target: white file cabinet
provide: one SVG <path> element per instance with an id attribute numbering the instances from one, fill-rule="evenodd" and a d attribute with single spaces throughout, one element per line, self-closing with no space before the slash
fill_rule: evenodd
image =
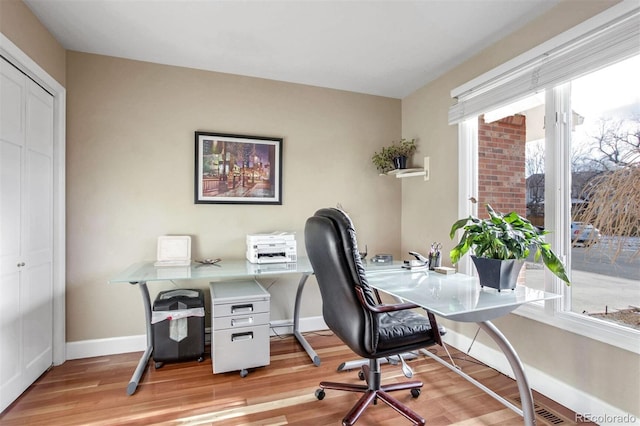
<path id="1" fill-rule="evenodd" d="M 242 377 L 246 376 L 249 368 L 265 366 L 270 363 L 269 321 L 270 309 L 270 295 L 257 281 L 244 281 L 214 282 L 210 283 L 212 317 L 211 328 L 211 346 L 213 373 L 220 373 L 239 370 Z"/>

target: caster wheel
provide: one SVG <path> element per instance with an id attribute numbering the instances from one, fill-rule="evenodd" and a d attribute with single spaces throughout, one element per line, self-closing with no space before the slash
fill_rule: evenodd
<path id="1" fill-rule="evenodd" d="M 158 369 L 162 367 L 163 365 L 163 363 L 161 362 L 155 362 L 154 367 L 156 368 L 154 369 Z"/>
<path id="2" fill-rule="evenodd" d="M 420 389 L 411 389 L 411 394 L 413 398 L 418 398 L 421 392 Z"/>
<path id="3" fill-rule="evenodd" d="M 247 376 L 248 375 L 248 371 L 245 369 L 244 369 L 240 371 L 240 376 L 243 378 Z"/>
<path id="4" fill-rule="evenodd" d="M 196 360 L 200 363 L 204 361 L 204 357 L 200 357 Z"/>
<path id="5" fill-rule="evenodd" d="M 325 392 L 324 389 L 318 389 L 315 391 L 315 395 L 318 400 L 323 400 L 325 396 Z"/>
<path id="6" fill-rule="evenodd" d="M 358 378 L 361 380 L 365 380 L 365 376 L 363 371 L 361 369 L 358 373 Z"/>

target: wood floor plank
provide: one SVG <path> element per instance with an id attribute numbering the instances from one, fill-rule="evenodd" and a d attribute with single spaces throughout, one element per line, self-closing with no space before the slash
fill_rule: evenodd
<path id="1" fill-rule="evenodd" d="M 307 355 L 291 336 L 271 338 L 271 365 L 250 370 L 247 377 L 241 378 L 238 372 L 213 374 L 211 359 L 166 364 L 157 370 L 150 361 L 136 394 L 126 395 L 127 384 L 141 353 L 116 355 L 69 361 L 48 371 L 0 416 L 2 426 L 25 425 L 69 426 L 74 425 L 212 425 L 216 426 L 239 425 L 337 425 L 362 394 L 327 390 L 324 400 L 317 400 L 314 394 L 321 380 L 354 383 L 361 383 L 356 370 L 338 372 L 337 367 L 343 362 L 355 359 L 355 355 L 334 336 L 326 332 L 309 334 L 307 338 L 322 360 L 321 366 L 313 366 Z M 393 392 L 394 396 L 427 419 L 427 425 L 506 425 L 523 424 L 519 416 L 454 373 L 429 358 L 421 356 L 407 362 L 414 370 L 414 379 L 423 381 L 424 385 L 420 398 L 413 398 L 408 391 Z M 517 386 L 513 380 L 454 350 L 453 355 L 462 369 L 506 398 L 518 395 Z M 357 425 L 397 426 L 411 423 L 382 402 L 367 408 Z M 573 412 L 539 395 L 535 394 L 536 403 L 555 413 L 562 419 L 561 425 L 572 425 Z M 399 365 L 383 364 L 383 384 L 406 381 Z M 539 416 L 537 422 L 539 426 L 551 425 Z"/>

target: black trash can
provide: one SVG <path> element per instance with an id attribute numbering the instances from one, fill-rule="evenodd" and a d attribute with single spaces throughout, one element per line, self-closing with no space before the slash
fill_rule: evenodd
<path id="1" fill-rule="evenodd" d="M 152 314 L 153 356 L 156 368 L 160 368 L 165 362 L 174 362 L 197 359 L 202 362 L 205 352 L 205 329 L 204 292 L 199 289 L 178 289 L 160 292 L 154 301 Z"/>

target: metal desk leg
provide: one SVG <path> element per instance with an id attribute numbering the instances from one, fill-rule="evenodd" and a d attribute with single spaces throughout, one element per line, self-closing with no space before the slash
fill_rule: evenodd
<path id="1" fill-rule="evenodd" d="M 149 294 L 146 282 L 141 282 L 137 283 L 133 282 L 130 284 L 137 284 L 141 292 L 145 312 L 147 347 L 145 351 L 140 359 L 127 387 L 127 394 L 130 395 L 134 394 L 145 370 L 153 350 L 151 323 L 151 306 Z"/>
<path id="2" fill-rule="evenodd" d="M 293 329 L 295 337 L 305 350 L 313 362 L 315 366 L 319 366 L 321 361 L 319 357 L 305 338 L 299 331 L 299 326 L 300 306 L 302 294 L 305 284 L 310 274 L 304 273 L 299 282 L 294 307 Z"/>
<path id="3" fill-rule="evenodd" d="M 533 426 L 536 424 L 532 393 L 527 379 L 524 372 L 522 363 L 514 349 L 502 333 L 489 321 L 478 322 L 481 329 L 485 331 L 496 343 L 505 355 L 514 373 L 519 390 L 525 426 Z"/>

